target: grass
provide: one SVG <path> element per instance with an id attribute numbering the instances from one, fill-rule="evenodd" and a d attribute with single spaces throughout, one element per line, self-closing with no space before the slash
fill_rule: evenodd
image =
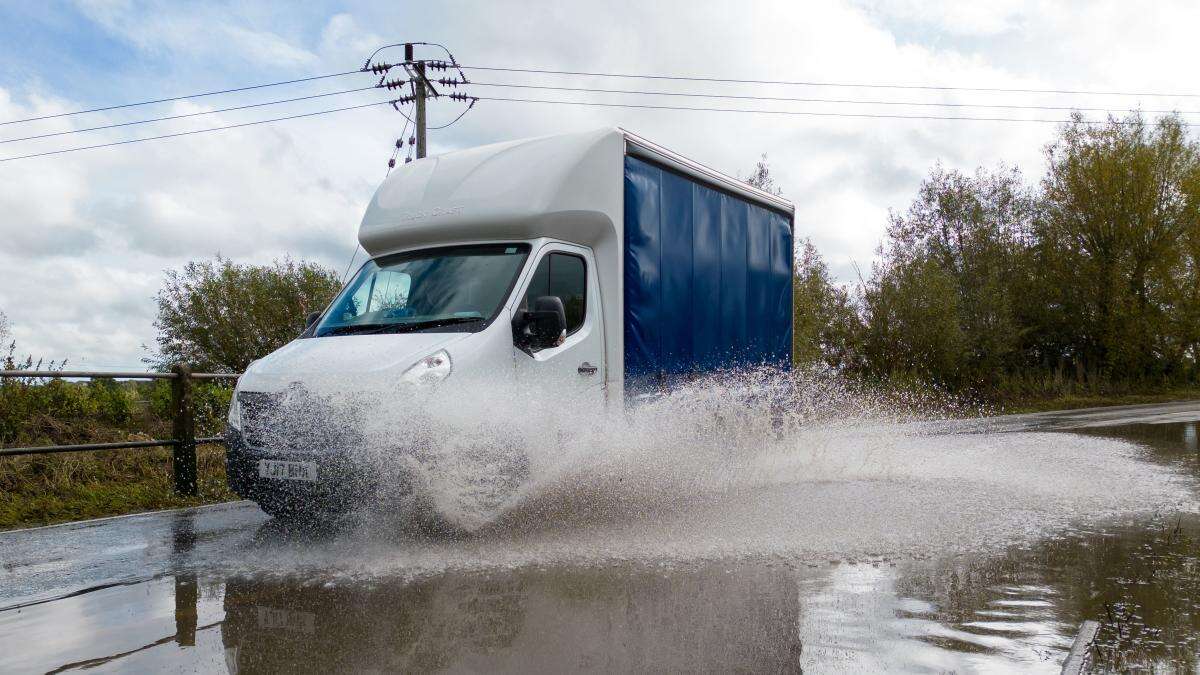
<path id="1" fill-rule="evenodd" d="M 171 450 L 159 448 L 25 456 L 0 459 L 0 530 L 28 527 L 146 511 L 199 505 L 238 499 L 225 485 L 224 447 L 211 445 L 198 448 L 198 497 L 190 498 L 177 496 L 172 491 Z"/>
<path id="2" fill-rule="evenodd" d="M 1187 400 L 1200 400 L 1200 388 L 1181 388 L 1151 393 L 1101 394 L 1070 394 L 1037 398 L 1032 397 L 1016 399 L 1001 405 L 1001 411 L 1006 414 L 1043 412 L 1097 407 L 1162 403 Z"/>
<path id="3" fill-rule="evenodd" d="M 224 447 L 214 444 L 198 449 L 198 497 L 179 497 L 172 492 L 171 449 L 157 448 L 47 454 L 0 458 L 0 530 L 34 526 L 151 510 L 197 505 L 236 499 L 225 484 Z M 170 382 L 117 382 L 97 379 L 86 382 L 55 380 L 0 380 L 0 447 L 35 446 L 170 438 Z M 230 390 L 214 382 L 195 385 L 197 436 L 216 435 L 222 431 Z"/>

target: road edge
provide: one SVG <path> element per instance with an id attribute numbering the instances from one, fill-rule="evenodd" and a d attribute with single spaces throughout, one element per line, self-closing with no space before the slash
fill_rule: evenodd
<path id="1" fill-rule="evenodd" d="M 254 502 L 247 500 L 237 500 L 187 507 L 182 507 L 135 512 L 82 520 L 71 521 L 24 528 L 5 530 L 0 531 L 0 537 L 17 533 L 25 533 L 54 528 L 86 527 L 97 523 L 114 520 L 166 514 L 175 512 L 196 511 L 225 508 L 249 505 L 253 506 Z"/>

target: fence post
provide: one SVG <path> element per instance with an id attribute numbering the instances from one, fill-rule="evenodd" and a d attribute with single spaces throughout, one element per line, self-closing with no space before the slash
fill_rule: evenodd
<path id="1" fill-rule="evenodd" d="M 172 369 L 175 374 L 172 384 L 173 437 L 175 441 L 172 464 L 175 493 L 184 496 L 197 496 L 197 466 L 194 412 L 191 371 L 186 364 L 175 364 Z"/>

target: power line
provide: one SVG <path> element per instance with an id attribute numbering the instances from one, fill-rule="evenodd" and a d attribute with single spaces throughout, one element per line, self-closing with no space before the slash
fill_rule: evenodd
<path id="1" fill-rule="evenodd" d="M 466 113 L 470 111 L 478 97 L 470 97 L 458 100 L 467 100 L 469 104 L 459 115 L 449 122 L 438 126 L 428 127 L 428 130 L 437 130 L 444 129 L 454 124 L 465 116 Z M 395 110 L 404 117 L 408 121 L 405 123 L 414 123 L 414 120 L 407 114 L 398 108 Z M 441 98 L 440 96 L 434 98 Z"/>
<path id="2" fill-rule="evenodd" d="M 745 95 L 519 84 L 515 83 L 468 83 L 464 75 L 462 83 L 493 87 L 577 92 L 761 101 L 777 101 L 839 104 L 1035 110 L 1113 112 L 1108 108 L 997 104 L 950 103 Z M 1054 123 L 1070 123 L 1075 120 L 1062 119 L 868 113 L 833 111 L 808 111 L 669 105 L 504 97 L 479 97 L 478 100 L 597 107 L 848 118 Z M 628 74 L 473 66 L 461 66 L 468 69 L 494 71 L 682 81 L 931 90 L 1192 97 L 1200 94 L 1176 94 L 993 88 L 736 79 L 643 74 Z M 210 132 L 333 113 L 405 101 L 405 97 L 392 101 L 383 101 L 250 122 L 2 158 L 3 162 Z M 383 86 L 379 85 L 216 109 L 1 140 L 0 144 L 241 110 L 359 92 Z M 283 81 L 28 118 L 0 123 L 4 125 L 216 95 L 312 81 L 372 71 L 364 69 Z M 461 114 L 439 129 L 454 124 L 470 110 L 476 98 L 457 93 L 449 97 L 471 102 Z M 445 66 L 460 68 L 447 50 L 450 61 Z M 1149 110 L 1144 112 L 1165 113 L 1178 111 Z M 1102 122 L 1082 120 L 1086 125 Z M 1191 128 L 1200 124 L 1183 123 Z M 1182 114 L 1200 114 L 1199 110 Z"/>
<path id="3" fill-rule="evenodd" d="M 68 116 L 169 102 L 259 89 L 313 81 L 360 73 L 359 69 L 343 72 L 269 83 L 259 84 L 227 89 L 151 100 L 88 109 L 0 122 L 0 126 L 19 123 L 58 118 Z"/>
<path id="4" fill-rule="evenodd" d="M 471 97 L 469 104 L 459 115 L 449 122 L 439 126 L 429 127 L 429 130 L 437 130 L 444 129 L 454 124 L 464 117 L 473 107 L 478 97 Z"/>
<path id="5" fill-rule="evenodd" d="M 769 101 L 871 105 L 972 108 L 1026 110 L 1099 112 L 1124 112 L 1120 109 L 1088 107 L 1028 105 L 1022 104 L 991 104 L 969 103 L 867 100 L 857 99 L 841 99 L 720 94 L 652 90 L 612 89 L 599 88 L 517 84 L 513 83 L 491 83 L 474 81 L 469 84 L 473 86 L 579 92 L 724 99 Z M 1200 111 L 1154 110 L 1141 110 L 1141 112 L 1153 114 L 1200 114 Z"/>
<path id="6" fill-rule="evenodd" d="M 649 90 L 615 89 L 476 82 L 471 82 L 475 86 L 578 92 L 743 100 L 872 105 L 938 107 L 1095 112 L 1120 112 L 1111 108 L 1023 105 L 1017 104 L 942 103 L 932 102 L 864 100 L 860 99 L 840 99 L 692 93 Z M 378 86 L 369 86 L 311 95 L 197 112 L 146 119 L 0 140 L 0 144 L 30 140 L 180 119 L 296 102 L 371 90 Z M 1156 114 L 1200 114 L 1200 111 L 1142 110 L 1141 112 Z M 430 129 L 443 129 L 458 121 L 469 111 L 469 107 L 449 123 Z"/>
<path id="7" fill-rule="evenodd" d="M 11 157 L 0 158 L 0 162 L 4 162 L 69 153 L 86 150 L 151 141 L 252 126 L 281 121 L 303 118 L 376 106 L 391 103 L 391 101 L 378 101 L 371 103 L 306 113 L 217 127 L 126 140 L 57 150 Z"/>
<path id="8" fill-rule="evenodd" d="M 476 97 L 480 100 L 527 103 L 638 109 L 670 110 L 823 117 L 964 121 L 1020 122 L 1047 123 L 1071 123 L 1075 120 L 1059 119 L 953 116 L 913 115 L 750 109 L 692 106 L 674 106 L 643 104 L 494 97 Z M 259 125 L 268 123 L 309 117 L 394 103 L 391 101 L 378 101 L 371 103 L 210 128 L 57 150 L 10 157 L 0 158 L 0 162 L 5 162 L 143 142 Z M 1100 124 L 1105 122 L 1082 120 L 1086 124 Z M 1189 127 L 1200 126 L 1198 123 L 1182 123 Z M 1114 121 L 1118 124 L 1125 124 L 1120 121 Z"/>
<path id="9" fill-rule="evenodd" d="M 775 80 L 766 80 L 670 75 L 617 73 L 518 68 L 460 65 L 462 69 L 471 70 L 616 78 L 754 84 L 884 89 L 1021 93 L 1164 97 L 1173 98 L 1200 98 L 1200 93 L 1175 93 L 1050 89 L 952 86 L 904 84 L 835 82 L 831 81 Z"/>
<path id="10" fill-rule="evenodd" d="M 364 87 L 292 98 L 198 112 L 167 116 L 63 131 L 0 140 L 0 144 L 94 131 L 179 119 L 268 106 L 371 90 L 377 88 L 374 86 Z"/>
<path id="11" fill-rule="evenodd" d="M 802 116 L 887 119 L 1013 122 L 1055 123 L 1063 124 L 1072 123 L 1076 120 L 1062 119 L 987 117 L 888 114 L 878 113 L 858 113 L 727 108 L 715 107 L 656 105 L 648 104 L 617 103 L 495 97 L 477 97 L 481 100 L 547 104 L 643 109 L 762 114 Z M 1086 124 L 1102 124 L 1107 122 L 1085 120 L 1080 121 Z M 1181 123 L 1185 126 L 1200 126 L 1200 123 Z M 1126 124 L 1118 119 L 1117 124 Z"/>

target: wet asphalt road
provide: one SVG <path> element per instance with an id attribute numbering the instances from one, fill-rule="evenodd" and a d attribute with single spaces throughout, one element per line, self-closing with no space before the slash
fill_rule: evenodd
<path id="1" fill-rule="evenodd" d="M 376 574 L 361 566 L 344 570 L 336 561 L 361 554 L 378 558 L 405 542 L 389 537 L 348 540 L 337 532 L 295 532 L 279 527 L 251 503 L 236 503 L 0 533 L 0 672 L 103 671 L 305 672 L 358 671 L 646 671 L 859 672 L 874 670 L 1057 672 L 1078 622 L 1104 612 L 1109 618 L 1110 666 L 1147 661 L 1195 666 L 1200 622 L 1200 574 L 1193 556 L 1200 526 L 1195 512 L 1079 528 L 1055 538 L 977 555 L 955 555 L 940 559 L 871 558 L 814 563 L 775 555 L 657 562 L 643 558 L 579 564 L 554 558 L 532 563 L 407 574 L 402 565 Z M 1195 469 L 1200 401 L 994 418 L 986 426 L 1010 431 L 1053 430 L 1126 440 L 1149 447 L 1159 460 Z M 483 550 L 467 541 L 433 545 L 426 555 L 452 550 L 459 557 Z"/>

